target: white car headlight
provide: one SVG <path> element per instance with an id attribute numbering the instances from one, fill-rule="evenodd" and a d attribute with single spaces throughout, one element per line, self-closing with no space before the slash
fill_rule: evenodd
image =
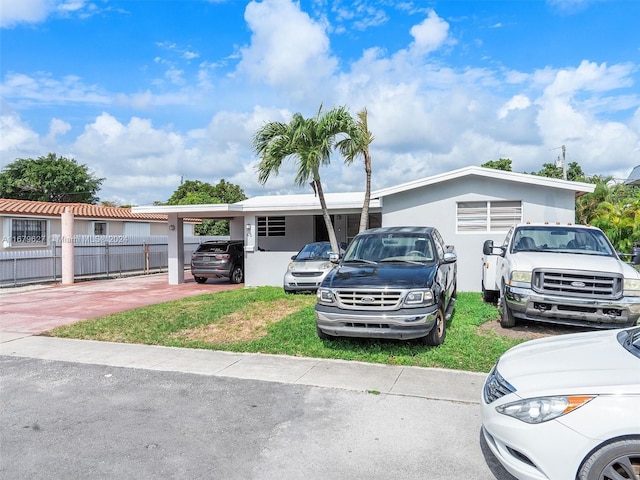
<path id="1" fill-rule="evenodd" d="M 531 284 L 532 275 L 532 271 L 516 271 L 511 272 L 510 284 L 513 285 L 517 283 Z"/>
<path id="2" fill-rule="evenodd" d="M 536 424 L 552 420 L 566 414 L 587 403 L 595 397 L 591 395 L 575 395 L 571 396 L 558 396 L 531 398 L 509 403 L 496 407 L 496 412 L 509 416 L 530 424 Z"/>
<path id="3" fill-rule="evenodd" d="M 431 290 L 414 290 L 408 292 L 403 303 L 408 306 L 425 306 L 433 304 L 433 294 Z"/>
<path id="4" fill-rule="evenodd" d="M 623 285 L 623 291 L 624 296 L 640 296 L 640 279 L 625 278 Z"/>

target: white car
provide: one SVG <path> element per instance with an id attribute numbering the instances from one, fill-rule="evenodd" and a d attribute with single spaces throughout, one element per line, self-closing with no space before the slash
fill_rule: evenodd
<path id="1" fill-rule="evenodd" d="M 283 282 L 284 292 L 289 293 L 300 292 L 304 291 L 313 292 L 317 290 L 327 274 L 334 266 L 330 261 L 330 256 L 332 248 L 330 242 L 326 241 L 306 244 L 297 254 L 291 257 L 291 261 L 288 265 Z M 343 255 L 347 245 L 343 242 L 338 245 L 340 249 L 339 254 Z"/>
<path id="2" fill-rule="evenodd" d="M 640 326 L 627 329 L 579 333 L 530 341 L 512 348 L 501 357 L 486 379 L 481 400 L 483 433 L 489 447 L 505 469 L 520 480 L 595 480 L 640 479 Z"/>

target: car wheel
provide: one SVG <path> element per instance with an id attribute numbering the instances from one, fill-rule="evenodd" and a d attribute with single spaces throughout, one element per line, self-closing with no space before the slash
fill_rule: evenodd
<path id="1" fill-rule="evenodd" d="M 230 278 L 230 282 L 236 284 L 240 284 L 243 280 L 243 270 L 241 266 L 237 265 L 235 267 L 234 265 Z"/>
<path id="2" fill-rule="evenodd" d="M 511 328 L 515 326 L 516 320 L 503 295 L 501 302 L 501 312 L 500 323 L 503 328 Z"/>
<path id="3" fill-rule="evenodd" d="M 197 283 L 201 284 L 206 283 L 207 279 L 206 277 L 195 276 L 194 278 Z"/>
<path id="4" fill-rule="evenodd" d="M 594 452 L 584 463 L 578 475 L 579 480 L 634 479 L 640 479 L 640 439 L 628 439 L 614 442 L 605 445 Z"/>
<path id="5" fill-rule="evenodd" d="M 438 308 L 436 315 L 436 321 L 432 329 L 427 336 L 422 339 L 423 343 L 429 346 L 436 346 L 440 345 L 444 342 L 446 335 L 446 322 L 444 314 L 441 308 Z"/>
<path id="6" fill-rule="evenodd" d="M 328 340 L 330 341 L 335 339 L 335 337 L 331 335 L 327 334 L 321 330 L 317 325 L 316 328 L 317 336 L 322 340 Z"/>

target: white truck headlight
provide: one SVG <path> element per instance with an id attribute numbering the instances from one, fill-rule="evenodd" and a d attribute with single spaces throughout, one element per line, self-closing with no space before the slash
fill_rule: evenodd
<path id="1" fill-rule="evenodd" d="M 625 278 L 623 285 L 623 291 L 624 296 L 640 296 L 640 279 Z"/>
<path id="2" fill-rule="evenodd" d="M 520 271 L 516 270 L 511 273 L 510 286 L 518 283 L 523 284 L 531 284 L 532 275 L 532 271 Z"/>

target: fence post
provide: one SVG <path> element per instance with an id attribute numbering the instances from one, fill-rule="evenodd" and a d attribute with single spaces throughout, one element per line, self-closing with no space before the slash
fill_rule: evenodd
<path id="1" fill-rule="evenodd" d="M 106 277 L 109 278 L 110 274 L 110 260 L 109 245 L 109 241 L 105 242 L 105 253 L 106 257 L 105 262 L 106 273 Z"/>
<path id="2" fill-rule="evenodd" d="M 57 257 L 56 259 L 57 246 L 55 241 L 52 241 L 52 247 L 53 273 L 53 281 L 56 282 L 57 278 Z"/>
<path id="3" fill-rule="evenodd" d="M 150 263 L 149 254 L 150 256 L 149 248 L 149 244 L 146 242 L 143 243 L 144 247 L 145 267 L 145 274 L 149 274 L 150 272 Z"/>

